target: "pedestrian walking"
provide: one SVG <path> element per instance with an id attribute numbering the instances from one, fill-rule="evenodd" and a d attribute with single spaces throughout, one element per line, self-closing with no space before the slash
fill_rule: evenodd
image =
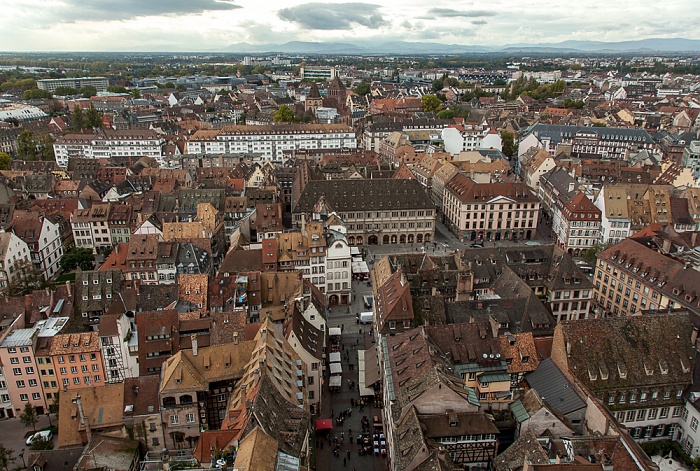
<path id="1" fill-rule="evenodd" d="M 345 468 L 346 464 L 346 459 L 344 456 L 343 461 L 343 465 Z"/>
<path id="2" fill-rule="evenodd" d="M 341 431 L 341 441 L 344 441 L 344 432 Z"/>

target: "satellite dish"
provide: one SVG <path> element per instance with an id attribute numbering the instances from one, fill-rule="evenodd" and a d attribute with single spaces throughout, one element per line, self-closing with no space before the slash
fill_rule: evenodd
<path id="1" fill-rule="evenodd" d="M 488 356 L 485 352 L 482 356 L 484 359 L 488 358 Z"/>

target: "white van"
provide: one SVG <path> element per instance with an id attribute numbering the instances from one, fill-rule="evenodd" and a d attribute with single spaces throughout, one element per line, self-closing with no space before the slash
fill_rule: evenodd
<path id="1" fill-rule="evenodd" d="M 361 324 L 371 324 L 373 321 L 373 312 L 361 312 L 357 314 L 358 319 Z"/>

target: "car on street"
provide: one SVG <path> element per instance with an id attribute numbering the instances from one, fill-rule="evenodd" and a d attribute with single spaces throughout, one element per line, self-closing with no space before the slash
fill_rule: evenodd
<path id="1" fill-rule="evenodd" d="M 53 437 L 51 430 L 45 430 L 37 432 L 28 438 L 26 442 L 27 445 L 32 445 L 33 442 L 37 440 L 41 437 L 44 441 L 51 441 Z"/>
<path id="2" fill-rule="evenodd" d="M 483 248 L 483 243 L 473 243 L 469 246 L 472 248 Z"/>

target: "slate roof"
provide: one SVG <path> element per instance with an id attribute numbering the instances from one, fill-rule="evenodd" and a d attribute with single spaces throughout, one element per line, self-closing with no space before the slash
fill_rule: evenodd
<path id="1" fill-rule="evenodd" d="M 655 142 L 651 135 L 644 129 L 631 128 L 590 127 L 546 124 L 538 123 L 528 128 L 523 134 L 523 138 L 532 133 L 536 135 L 541 141 L 548 138 L 552 145 L 556 145 L 565 139 L 571 139 L 575 134 L 580 132 L 584 133 L 595 134 L 603 140 L 621 142 L 626 141 L 630 141 L 634 138 L 639 140 L 634 142 L 652 144 Z"/>
<path id="2" fill-rule="evenodd" d="M 536 370 L 526 375 L 525 378 L 529 385 L 538 392 L 539 396 L 545 398 L 549 404 L 551 404 L 565 414 L 571 413 L 586 407 L 586 403 L 572 387 L 571 384 L 551 358 L 546 358 L 540 364 Z"/>
<path id="3" fill-rule="evenodd" d="M 368 210 L 433 209 L 434 205 L 419 182 L 413 179 L 359 179 L 355 180 L 319 180 L 309 181 L 301 192 L 301 196 L 293 208 L 293 212 L 314 212 L 314 208 L 322 201 L 334 211 L 339 212 L 358 210 Z"/>

